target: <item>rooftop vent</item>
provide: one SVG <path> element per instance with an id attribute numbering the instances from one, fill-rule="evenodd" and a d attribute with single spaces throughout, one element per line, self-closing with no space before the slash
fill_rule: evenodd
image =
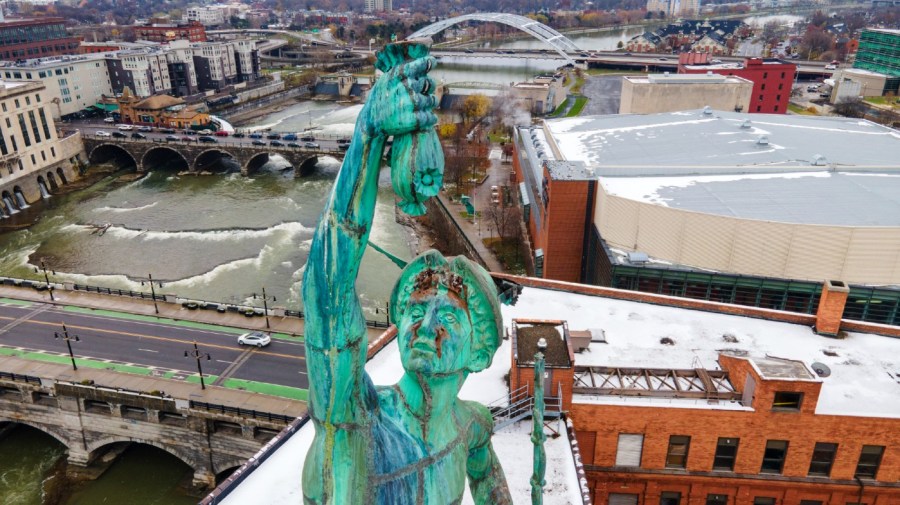
<path id="1" fill-rule="evenodd" d="M 763 145 L 764 146 L 769 144 L 769 140 L 767 136 L 763 135 L 758 138 L 758 139 L 756 143 L 759 145 Z"/>
<path id="2" fill-rule="evenodd" d="M 664 71 L 664 76 L 666 77 L 670 76 L 670 72 L 666 71 L 665 73 Z"/>
<path id="3" fill-rule="evenodd" d="M 813 158 L 811 165 L 816 166 L 824 166 L 828 164 L 827 158 L 823 155 L 819 154 L 816 154 Z"/>
<path id="4" fill-rule="evenodd" d="M 751 120 L 747 119 L 743 121 L 743 122 L 740 126 L 740 128 L 744 129 L 748 129 L 751 128 Z"/>
<path id="5" fill-rule="evenodd" d="M 707 105 L 706 107 L 705 105 L 702 111 L 702 114 L 707 115 L 712 115 L 713 112 L 711 107 Z"/>
<path id="6" fill-rule="evenodd" d="M 645 253 L 636 251 L 634 252 L 628 252 L 627 257 L 628 261 L 632 264 L 643 264 L 649 262 L 649 256 Z"/>
<path id="7" fill-rule="evenodd" d="M 811 363 L 811 367 L 816 374 L 820 377 L 827 377 L 831 375 L 831 371 L 829 367 L 823 363 L 817 362 Z"/>

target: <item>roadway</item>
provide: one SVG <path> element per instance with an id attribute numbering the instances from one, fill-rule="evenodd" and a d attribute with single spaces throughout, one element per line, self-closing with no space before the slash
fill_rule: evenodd
<path id="1" fill-rule="evenodd" d="M 196 374 L 196 361 L 192 358 L 184 358 L 184 352 L 192 349 L 195 341 L 203 354 L 210 353 L 211 360 L 202 360 L 204 375 L 218 375 L 220 381 L 226 378 L 234 378 L 305 389 L 308 385 L 303 342 L 298 338 L 274 338 L 271 344 L 265 348 L 245 347 L 237 344 L 238 333 L 212 329 L 199 325 L 185 325 L 135 318 L 122 314 L 94 311 L 44 303 L 25 305 L 2 303 L 0 307 L 0 346 L 50 354 L 67 355 L 66 343 L 54 337 L 54 332 L 62 333 L 62 322 L 66 325 L 70 335 L 77 335 L 80 340 L 72 344 L 77 363 L 79 359 L 107 360 L 113 364 L 152 368 L 159 372 L 176 371 L 183 376 Z"/>

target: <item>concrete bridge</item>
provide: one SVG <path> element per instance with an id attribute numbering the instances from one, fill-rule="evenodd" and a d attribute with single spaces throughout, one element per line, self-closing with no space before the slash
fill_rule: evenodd
<path id="1" fill-rule="evenodd" d="M 174 157 L 183 161 L 187 171 L 198 172 L 210 164 L 222 158 L 231 158 L 241 166 L 241 175 L 251 175 L 269 160 L 270 155 L 277 154 L 285 158 L 295 170 L 297 176 L 310 174 L 314 169 L 319 155 L 326 155 L 341 158 L 345 152 L 337 148 L 317 148 L 311 149 L 291 147 L 261 146 L 252 145 L 250 141 L 225 137 L 221 143 L 211 143 L 176 141 L 167 141 L 159 138 L 137 139 L 124 139 L 87 135 L 83 135 L 85 151 L 91 163 L 101 163 L 116 159 L 126 162 L 132 161 L 140 173 L 157 163 L 171 162 Z"/>
<path id="2" fill-rule="evenodd" d="M 198 385 L 142 376 L 130 377 L 101 370 L 79 371 L 75 373 L 63 366 L 47 363 L 38 365 L 13 358 L 4 358 L 0 364 L 0 433 L 13 423 L 26 425 L 48 434 L 67 448 L 67 474 L 73 478 L 97 478 L 129 444 L 144 444 L 156 447 L 176 457 L 193 469 L 193 485 L 200 490 L 215 487 L 217 478 L 240 466 L 305 410 L 304 402 L 212 387 L 201 391 Z M 141 384 L 142 390 L 122 389 L 122 383 Z M 37 374 L 22 374 L 5 370 L 28 371 L 38 369 Z M 254 409 L 268 407 L 268 412 Z M 108 382 L 108 386 L 99 385 L 100 381 Z"/>

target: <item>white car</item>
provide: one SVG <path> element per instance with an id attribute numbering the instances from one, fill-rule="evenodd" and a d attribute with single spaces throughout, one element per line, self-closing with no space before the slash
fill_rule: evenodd
<path id="1" fill-rule="evenodd" d="M 133 130 L 134 127 L 132 125 L 124 124 L 119 124 L 121 125 L 117 125 L 117 127 L 119 130 L 128 131 Z"/>
<path id="2" fill-rule="evenodd" d="M 115 119 L 111 117 L 107 117 L 102 120 L 106 123 L 114 123 L 115 121 Z"/>
<path id="3" fill-rule="evenodd" d="M 269 334 L 259 331 L 252 332 L 246 333 L 238 337 L 238 345 L 254 345 L 258 347 L 263 347 L 269 345 L 271 342 L 271 338 Z"/>
<path id="4" fill-rule="evenodd" d="M 827 64 L 829 65 L 825 65 L 824 69 L 829 70 L 836 70 L 837 68 L 838 67 L 834 64 Z"/>
<path id="5" fill-rule="evenodd" d="M 197 132 L 200 135 L 212 135 L 215 133 L 211 130 L 207 129 L 204 129 Z"/>
<path id="6" fill-rule="evenodd" d="M 100 130 L 101 131 L 96 131 L 95 135 L 97 136 L 104 137 L 109 137 L 112 135 L 108 132 L 104 131 Z"/>

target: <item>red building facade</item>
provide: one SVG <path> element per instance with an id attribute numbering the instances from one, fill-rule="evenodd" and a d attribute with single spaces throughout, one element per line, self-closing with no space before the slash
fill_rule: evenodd
<path id="1" fill-rule="evenodd" d="M 51 56 L 77 54 L 80 39 L 69 36 L 65 27 L 65 18 L 44 18 L 42 19 L 11 19 L 0 22 L 0 59 L 12 61 Z"/>
<path id="2" fill-rule="evenodd" d="M 775 59 L 746 58 L 744 64 L 692 65 L 679 63 L 678 72 L 690 74 L 704 74 L 708 72 L 724 75 L 732 75 L 744 78 L 754 83 L 749 110 L 744 112 L 755 113 L 786 113 L 796 71 L 796 65 Z"/>

